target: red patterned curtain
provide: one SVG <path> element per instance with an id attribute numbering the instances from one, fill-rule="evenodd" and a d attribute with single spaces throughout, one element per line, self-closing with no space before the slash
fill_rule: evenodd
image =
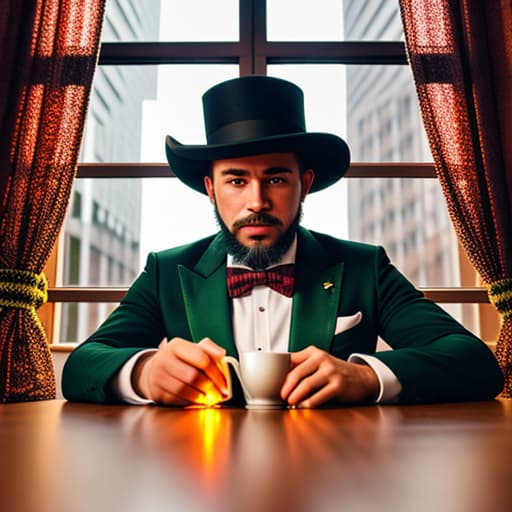
<path id="1" fill-rule="evenodd" d="M 479 1 L 471 0 L 400 0 L 407 50 L 415 81 L 421 110 L 437 173 L 457 235 L 475 269 L 487 285 L 490 299 L 501 314 L 502 323 L 496 354 L 505 376 L 504 396 L 512 398 L 512 208 L 512 3 L 508 0 Z"/>
<path id="2" fill-rule="evenodd" d="M 47 300 L 47 280 L 42 271 L 58 235 L 63 222 L 75 174 L 82 133 L 94 70 L 96 65 L 105 0 L 0 0 L 0 347 L 0 402 L 9 402 L 50 399 L 55 397 L 55 376 L 51 354 L 36 309 Z"/>

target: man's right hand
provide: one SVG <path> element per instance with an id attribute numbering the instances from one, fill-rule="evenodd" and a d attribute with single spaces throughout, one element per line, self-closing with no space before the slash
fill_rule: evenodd
<path id="1" fill-rule="evenodd" d="M 132 384 L 136 392 L 143 397 L 165 405 L 185 406 L 194 404 L 211 405 L 221 401 L 227 397 L 227 381 L 222 369 L 221 361 L 225 354 L 225 350 L 208 338 L 203 339 L 198 344 L 179 338 L 174 338 L 161 346 L 158 351 L 140 359 L 135 366 L 132 375 Z"/>

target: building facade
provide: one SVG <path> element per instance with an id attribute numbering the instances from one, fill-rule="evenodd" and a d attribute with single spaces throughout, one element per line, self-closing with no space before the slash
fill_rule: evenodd
<path id="1" fill-rule="evenodd" d="M 349 179 L 348 190 L 349 237 L 353 239 L 384 245 L 392 261 L 418 286 L 451 286 L 460 284 L 459 256 L 455 234 L 450 223 L 439 183 L 433 179 L 388 179 Z M 347 66 L 347 131 L 353 162 L 384 162 L 433 161 L 419 113 L 417 99 L 411 71 L 408 66 Z M 346 40 L 403 40 L 403 30 L 397 1 L 344 0 L 344 28 Z M 446 306 L 452 313 L 461 318 L 463 313 L 461 305 Z M 469 305 L 464 315 L 466 322 L 470 321 Z"/>
<path id="2" fill-rule="evenodd" d="M 75 183 L 71 204 L 64 228 L 64 265 L 61 284 L 73 286 L 127 286 L 139 272 L 141 209 L 141 179 L 77 179 Z M 99 66 L 96 70 L 80 156 L 80 162 L 140 162 L 141 145 L 142 105 L 144 100 L 156 98 L 157 88 L 157 68 L 152 66 Z M 134 2 L 130 0 L 107 0 L 101 41 L 159 40 L 160 1 Z M 113 305 L 101 303 L 72 303 L 62 305 L 59 340 L 64 341 L 81 341 L 96 328 L 100 320 L 106 316 Z"/>
<path id="3" fill-rule="evenodd" d="M 427 179 L 388 179 L 349 180 L 349 227 L 351 239 L 383 244 L 391 258 L 403 272 L 419 286 L 454 285 L 453 278 L 459 274 L 455 237 L 450 225 L 440 188 L 437 180 Z M 364 162 L 386 162 L 433 161 L 418 110 L 417 99 L 409 66 L 362 66 L 347 66 L 347 130 L 353 161 Z M 387 2 L 344 0 L 345 40 L 402 40 L 403 32 L 397 2 Z"/>

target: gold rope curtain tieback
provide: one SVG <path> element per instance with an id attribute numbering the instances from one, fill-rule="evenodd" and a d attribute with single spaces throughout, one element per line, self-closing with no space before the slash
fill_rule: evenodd
<path id="1" fill-rule="evenodd" d="M 13 308 L 20 308 L 34 311 L 47 301 L 48 297 L 48 283 L 44 273 L 37 274 L 33 272 L 25 270 L 9 269 L 0 269 L 0 307 Z"/>
<path id="2" fill-rule="evenodd" d="M 488 294 L 490 302 L 494 305 L 503 318 L 507 318 L 512 316 L 512 278 L 506 278 L 494 282 L 487 286 Z"/>

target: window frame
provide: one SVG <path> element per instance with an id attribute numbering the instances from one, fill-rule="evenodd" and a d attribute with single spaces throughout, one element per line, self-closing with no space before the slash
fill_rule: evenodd
<path id="1" fill-rule="evenodd" d="M 196 64 L 238 64 L 240 75 L 266 74 L 267 64 L 315 64 L 408 65 L 404 42 L 395 41 L 286 42 L 266 41 L 266 1 L 256 0 L 239 0 L 239 16 L 240 40 L 236 42 L 110 42 L 100 44 L 99 66 L 126 65 Z M 56 245 L 45 269 L 49 282 L 48 303 L 40 309 L 40 317 L 46 329 L 50 344 L 54 347 L 63 347 L 62 343 L 53 340 L 54 325 L 60 320 L 55 307 L 55 303 L 76 302 L 120 302 L 128 287 L 86 287 L 56 286 L 62 245 L 61 240 Z M 166 163 L 79 163 L 76 179 L 91 178 L 174 178 Z M 400 163 L 373 163 L 355 162 L 350 165 L 346 178 L 400 178 L 436 179 L 434 165 L 430 163 L 404 162 Z M 481 305 L 489 303 L 486 289 L 482 287 L 462 287 L 436 287 L 420 288 L 427 297 L 438 303 L 476 304 Z M 480 308 L 480 325 L 484 322 L 492 324 L 488 331 L 493 334 L 500 317 L 485 312 Z M 473 272 L 476 281 L 476 274 L 467 262 L 462 265 L 467 276 Z M 459 260 L 464 258 L 459 248 Z"/>

